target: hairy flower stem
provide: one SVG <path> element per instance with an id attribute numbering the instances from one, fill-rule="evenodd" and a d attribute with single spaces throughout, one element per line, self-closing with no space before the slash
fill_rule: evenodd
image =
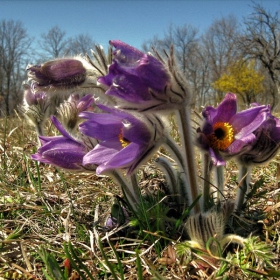
<path id="1" fill-rule="evenodd" d="M 176 173 L 174 169 L 171 165 L 169 161 L 162 157 L 158 157 L 155 161 L 156 166 L 158 166 L 162 171 L 165 175 L 165 176 L 170 194 L 174 197 L 179 206 L 184 204 L 184 198 L 182 192 L 180 188 L 179 175 L 181 173 Z"/>
<path id="2" fill-rule="evenodd" d="M 43 125 L 41 124 L 38 124 L 34 125 L 34 126 L 37 137 L 37 139 L 38 147 L 39 147 L 41 146 L 41 142 L 39 136 L 44 136 L 44 132 Z"/>
<path id="3" fill-rule="evenodd" d="M 252 166 L 248 166 L 242 165 L 239 169 L 239 179 L 238 177 L 239 187 L 237 193 L 235 207 L 236 207 L 236 211 L 238 212 L 241 210 L 244 203 L 245 196 L 248 190 L 249 182 L 250 182 Z"/>
<path id="4" fill-rule="evenodd" d="M 113 178 L 115 182 L 116 183 L 121 187 L 123 194 L 126 200 L 132 208 L 134 210 L 136 210 L 139 204 L 139 196 L 135 189 L 135 187 L 134 182 L 130 183 L 132 184 L 132 189 L 129 185 L 130 182 L 128 182 L 126 181 L 121 173 L 115 170 L 108 175 Z"/>
<path id="5" fill-rule="evenodd" d="M 190 119 L 190 107 L 184 107 L 178 110 L 179 126 L 179 130 L 181 133 L 181 141 L 183 153 L 183 159 L 182 164 L 184 168 L 185 173 L 188 177 L 189 181 L 185 186 L 189 188 L 185 191 L 189 195 L 188 204 L 191 205 L 195 200 L 198 196 L 199 186 L 198 188 L 197 173 L 193 141 L 191 135 L 192 135 L 192 131 Z M 194 213 L 200 212 L 200 206 L 198 202 L 193 209 Z"/>
<path id="6" fill-rule="evenodd" d="M 215 184 L 217 188 L 217 197 L 218 201 L 222 201 L 221 200 L 223 196 L 224 190 L 224 167 L 222 166 L 216 166 L 215 169 Z"/>
<path id="7" fill-rule="evenodd" d="M 133 173 L 129 176 L 130 182 L 130 186 L 131 184 L 132 189 L 130 188 L 132 191 L 137 201 L 139 200 L 139 196 L 141 195 L 138 182 L 137 175 L 135 171 L 134 173 Z"/>
<path id="8" fill-rule="evenodd" d="M 209 155 L 208 153 L 204 153 L 202 157 L 203 157 L 202 169 L 203 189 L 202 204 L 202 209 L 205 211 L 209 210 L 211 207 L 211 199 L 210 194 L 211 186 L 210 188 L 211 183 L 211 179 L 210 176 L 211 172 L 211 168 L 210 163 L 211 165 L 211 160 Z"/>
<path id="9" fill-rule="evenodd" d="M 186 173 L 185 165 L 184 163 L 185 161 L 183 156 L 181 147 L 175 143 L 175 141 L 171 138 L 167 136 L 165 139 L 164 147 L 170 152 L 178 167 L 178 178 L 181 182 L 178 182 L 178 189 L 173 187 L 174 195 L 180 196 L 180 198 L 181 204 L 185 204 L 191 205 L 191 203 L 188 203 L 189 201 L 188 187 L 190 183 L 188 178 L 188 173 Z"/>

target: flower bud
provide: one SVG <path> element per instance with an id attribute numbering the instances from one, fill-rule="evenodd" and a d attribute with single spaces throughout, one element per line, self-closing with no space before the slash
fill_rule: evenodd
<path id="1" fill-rule="evenodd" d="M 86 77 L 86 70 L 83 64 L 80 60 L 72 58 L 65 58 L 53 60 L 46 62 L 41 65 L 36 65 L 28 67 L 27 70 L 29 71 L 28 76 L 35 81 L 35 87 L 46 87 L 50 86 L 57 87 L 63 87 L 70 88 L 81 84 L 85 81 Z"/>
<path id="2" fill-rule="evenodd" d="M 30 86 L 25 84 L 24 87 L 25 88 L 24 93 L 23 103 L 20 109 L 26 118 L 35 128 L 38 136 L 43 134 L 43 128 L 45 121 L 49 116 L 49 102 L 46 93 L 42 91 L 34 92 Z"/>
<path id="3" fill-rule="evenodd" d="M 79 118 L 78 114 L 84 111 L 92 111 L 92 104 L 94 100 L 93 96 L 89 94 L 83 97 L 80 97 L 79 94 L 72 94 L 67 100 L 60 104 L 59 108 L 57 110 L 59 119 L 64 127 L 68 132 L 78 132 L 77 127 L 80 122 L 81 118 Z"/>
<path id="4" fill-rule="evenodd" d="M 114 40 L 109 42 L 115 49 L 113 56 L 113 63 L 109 68 L 109 73 L 105 76 L 98 78 L 98 82 L 108 87 L 107 88 L 106 94 L 113 97 L 117 100 L 119 108 L 126 109 L 131 109 L 143 112 L 147 111 L 164 110 L 177 109 L 185 106 L 189 99 L 189 93 L 187 84 L 180 75 L 175 64 L 173 50 L 171 48 L 171 54 L 166 63 L 156 58 L 150 54 L 146 54 L 118 40 Z"/>

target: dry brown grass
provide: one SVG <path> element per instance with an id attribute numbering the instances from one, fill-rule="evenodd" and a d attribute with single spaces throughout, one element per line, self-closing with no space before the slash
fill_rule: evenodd
<path id="1" fill-rule="evenodd" d="M 252 279 L 267 279 L 265 267 L 261 262 L 253 268 L 261 273 L 244 273 L 233 257 L 229 261 L 228 268 L 222 277 L 217 277 L 216 271 L 220 269 L 223 261 L 210 255 L 206 252 L 185 246 L 184 252 L 180 254 L 178 244 L 184 245 L 180 230 L 169 236 L 163 232 L 140 231 L 139 228 L 125 224 L 112 231 L 105 230 L 104 222 L 110 214 L 110 210 L 116 196 L 121 196 L 120 191 L 108 177 L 82 173 L 77 174 L 61 171 L 49 165 L 37 164 L 30 160 L 30 154 L 35 153 L 37 141 L 33 130 L 22 119 L 0 119 L 0 153 L 1 157 L 0 184 L 0 279 L 46 279 L 43 273 L 47 266 L 43 259 L 44 253 L 53 256 L 63 272 L 67 266 L 69 254 L 76 263 L 77 267 L 71 267 L 68 279 L 91 279 L 84 272 L 84 265 L 94 279 L 138 279 L 144 279 Z M 272 262 L 275 269 L 279 267 L 280 196 L 279 190 L 280 169 L 276 159 L 268 165 L 254 170 L 252 180 L 253 184 L 263 177 L 264 183 L 253 196 L 241 217 L 233 216 L 228 230 L 246 236 L 252 233 L 273 248 L 274 258 Z M 141 185 L 145 193 L 159 193 L 164 195 L 164 177 L 148 165 L 141 180 Z M 227 199 L 234 195 L 237 187 L 236 180 L 237 176 L 235 164 L 231 163 L 227 168 Z M 240 248 L 232 246 L 226 249 L 232 255 L 240 253 Z M 110 267 L 115 271 L 115 277 Z"/>

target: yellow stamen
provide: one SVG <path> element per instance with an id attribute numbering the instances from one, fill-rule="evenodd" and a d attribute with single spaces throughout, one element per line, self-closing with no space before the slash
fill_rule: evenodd
<path id="1" fill-rule="evenodd" d="M 123 148 L 124 148 L 130 144 L 132 142 L 128 141 L 125 137 L 124 139 L 122 132 L 118 135 L 119 139 L 119 140 Z"/>
<path id="2" fill-rule="evenodd" d="M 225 122 L 218 122 L 213 125 L 214 133 L 208 136 L 209 141 L 212 148 L 215 149 L 223 151 L 223 150 L 227 149 L 234 140 L 234 130 L 232 126 L 229 123 Z"/>

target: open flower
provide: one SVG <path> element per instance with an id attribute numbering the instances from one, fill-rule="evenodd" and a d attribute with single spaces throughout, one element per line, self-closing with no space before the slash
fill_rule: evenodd
<path id="1" fill-rule="evenodd" d="M 173 54 L 170 60 L 169 66 L 173 68 L 168 70 L 168 66 L 164 64 L 151 55 L 142 52 L 133 47 L 118 40 L 113 40 L 109 42 L 116 49 L 113 53 L 113 64 L 109 66 L 109 71 L 108 75 L 99 78 L 98 82 L 108 87 L 106 94 L 112 96 L 116 97 L 124 102 L 124 106 L 120 105 L 122 107 L 132 108 L 140 111 L 168 109 L 180 106 L 185 103 L 187 88 L 185 84 L 179 78 L 175 70 Z"/>
<path id="2" fill-rule="evenodd" d="M 68 134 L 59 121 L 52 115 L 51 119 L 56 128 L 60 131 L 62 135 L 60 136 L 47 137 L 41 136 L 39 138 L 41 142 L 42 146 L 38 149 L 37 153 L 32 155 L 31 158 L 34 160 L 53 165 L 66 169 L 79 171 L 80 170 L 84 170 L 83 165 L 83 156 L 87 153 L 88 149 L 83 143 L 76 140 Z"/>
<path id="3" fill-rule="evenodd" d="M 256 138 L 255 134 L 253 133 L 266 119 L 268 111 L 269 111 L 267 106 L 257 106 L 237 113 L 237 108 L 236 97 L 233 93 L 228 93 L 216 109 L 211 106 L 206 107 L 203 111 L 204 122 L 201 128 L 197 128 L 197 144 L 203 149 L 209 152 L 214 165 L 225 165 L 224 157 L 230 157 L 242 153 L 249 143 L 253 143 Z"/>
<path id="4" fill-rule="evenodd" d="M 131 174 L 140 163 L 152 154 L 161 142 L 163 128 L 160 121 L 151 117 L 148 119 L 145 117 L 137 117 L 117 109 L 109 108 L 103 105 L 99 105 L 100 108 L 109 113 L 98 113 L 84 112 L 79 115 L 87 120 L 80 125 L 80 131 L 84 134 L 90 137 L 99 139 L 101 141 L 94 148 L 83 157 L 83 165 L 92 164 L 98 165 L 96 172 L 99 174 L 108 170 L 124 168 L 128 170 L 128 174 Z"/>
<path id="5" fill-rule="evenodd" d="M 273 114 L 268 114 L 268 118 L 258 127 L 254 134 L 256 138 L 254 142 L 249 145 L 245 152 L 238 156 L 238 161 L 244 165 L 247 166 L 259 164 L 262 164 L 272 159 L 275 155 L 279 149 L 280 145 L 280 120 L 272 115 Z"/>

